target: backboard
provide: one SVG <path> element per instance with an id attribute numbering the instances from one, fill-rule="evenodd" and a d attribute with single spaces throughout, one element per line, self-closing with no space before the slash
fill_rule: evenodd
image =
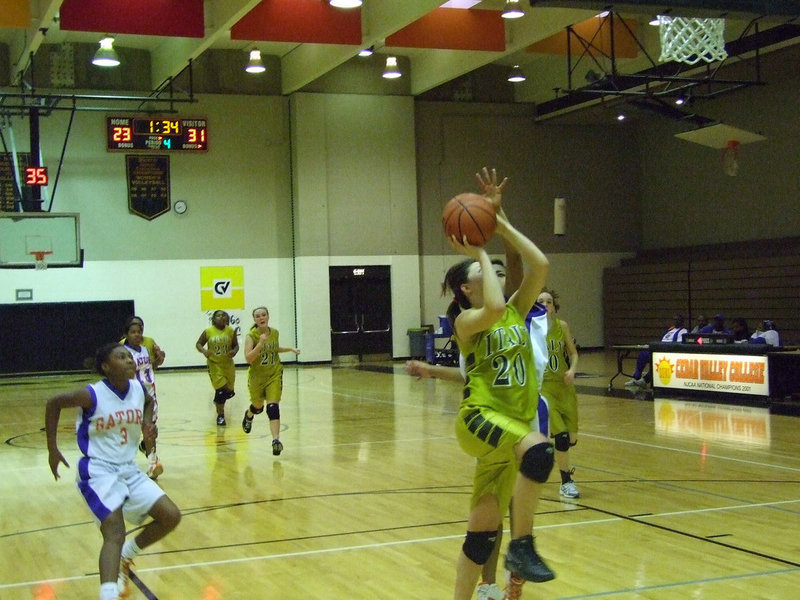
<path id="1" fill-rule="evenodd" d="M 765 136 L 721 123 L 711 125 L 686 132 L 675 134 L 675 137 L 688 141 L 717 149 L 724 149 L 728 147 L 730 142 L 734 141 L 743 144 L 765 140 L 767 139 Z"/>
<path id="2" fill-rule="evenodd" d="M 0 268 L 34 268 L 36 265 L 35 252 L 52 252 L 46 258 L 48 267 L 59 266 L 82 267 L 82 257 L 80 249 L 79 220 L 79 213 L 17 212 L 0 212 Z"/>

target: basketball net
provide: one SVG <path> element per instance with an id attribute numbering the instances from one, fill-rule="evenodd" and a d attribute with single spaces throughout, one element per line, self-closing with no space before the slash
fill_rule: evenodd
<path id="1" fill-rule="evenodd" d="M 723 149 L 721 159 L 723 172 L 729 176 L 736 176 L 738 172 L 738 148 L 740 145 L 739 141 L 731 140 L 727 142 L 727 146 Z"/>
<path id="2" fill-rule="evenodd" d="M 661 51 L 660 61 L 675 61 L 692 65 L 702 60 L 709 62 L 725 60 L 728 55 L 724 46 L 724 19 L 718 18 L 695 18 L 673 17 L 658 15 L 660 33 Z"/>
<path id="3" fill-rule="evenodd" d="M 47 270 L 46 255 L 52 254 L 52 251 L 33 251 L 29 253 L 34 256 L 35 262 L 35 270 Z"/>

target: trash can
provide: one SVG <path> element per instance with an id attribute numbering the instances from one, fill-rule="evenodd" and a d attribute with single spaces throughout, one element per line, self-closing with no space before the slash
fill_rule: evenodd
<path id="1" fill-rule="evenodd" d="M 413 358 L 424 358 L 426 354 L 426 342 L 425 337 L 429 330 L 427 327 L 422 327 L 418 328 L 410 328 L 406 331 L 409 337 L 410 347 L 410 356 Z"/>

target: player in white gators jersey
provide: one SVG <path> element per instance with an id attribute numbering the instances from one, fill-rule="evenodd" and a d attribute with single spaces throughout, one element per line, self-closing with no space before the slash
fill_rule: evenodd
<path id="1" fill-rule="evenodd" d="M 152 419 L 153 399 L 135 377 L 135 365 L 131 355 L 122 344 L 109 344 L 97 350 L 96 368 L 105 378 L 97 383 L 51 398 L 46 405 L 45 420 L 49 466 L 55 478 L 59 478 L 58 469 L 60 464 L 70 467 L 57 445 L 58 426 L 62 408 L 79 408 L 76 423 L 78 446 L 82 454 L 78 461 L 77 487 L 99 524 L 103 540 L 99 560 L 100 582 L 100 600 L 112 600 L 127 597 L 129 574 L 133 558 L 144 548 L 161 539 L 176 527 L 180 520 L 180 510 L 156 483 L 150 480 L 134 463 L 139 439 L 143 434 L 148 450 L 154 444 L 156 427 Z M 153 519 L 130 540 L 125 540 L 125 520 L 140 525 L 148 515 Z"/>
<path id="2" fill-rule="evenodd" d="M 130 317 L 125 324 L 125 331 L 124 346 L 132 355 L 136 368 L 136 377 L 142 384 L 148 394 L 152 397 L 154 402 L 152 419 L 154 424 L 158 421 L 158 403 L 155 383 L 153 362 L 148 349 L 143 343 L 143 329 L 139 317 Z M 163 466 L 157 457 L 155 439 L 151 451 L 146 453 L 148 458 L 148 464 L 147 475 L 154 480 L 163 472 Z M 138 448 L 145 452 L 143 441 Z"/>

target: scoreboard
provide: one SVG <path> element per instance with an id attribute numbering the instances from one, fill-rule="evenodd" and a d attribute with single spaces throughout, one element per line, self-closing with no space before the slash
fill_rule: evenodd
<path id="1" fill-rule="evenodd" d="M 112 116 L 107 118 L 107 151 L 208 151 L 208 143 L 207 118 L 149 118 Z"/>

